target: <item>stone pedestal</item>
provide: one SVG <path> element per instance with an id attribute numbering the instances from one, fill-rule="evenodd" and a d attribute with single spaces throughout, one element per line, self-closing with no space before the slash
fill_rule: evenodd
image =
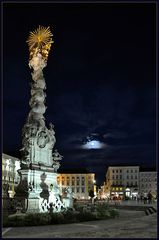
<path id="1" fill-rule="evenodd" d="M 29 189 L 28 190 L 28 197 L 25 201 L 25 206 L 26 212 L 45 212 L 49 211 L 50 207 L 51 203 L 54 211 L 55 212 L 56 212 L 60 211 L 66 207 L 64 203 L 63 204 L 60 198 L 60 193 L 61 195 L 60 189 L 57 184 L 57 173 L 54 173 L 52 169 L 50 168 L 43 167 L 43 169 L 32 169 L 34 170 L 27 169 L 23 169 L 19 170 L 19 172 L 21 176 L 21 182 L 25 181 Z"/>
<path id="2" fill-rule="evenodd" d="M 25 199 L 25 204 L 27 207 L 27 213 L 36 213 L 40 212 L 39 203 L 39 198 L 34 195 L 33 196 L 29 196 L 28 199 Z"/>

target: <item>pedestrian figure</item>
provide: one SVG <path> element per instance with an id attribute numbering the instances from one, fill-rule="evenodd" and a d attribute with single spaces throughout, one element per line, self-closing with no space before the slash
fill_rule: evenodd
<path id="1" fill-rule="evenodd" d="M 150 190 L 147 196 L 148 196 L 148 204 L 152 204 L 152 195 Z"/>
<path id="2" fill-rule="evenodd" d="M 144 193 L 144 204 L 148 203 L 147 202 L 147 195 L 148 194 Z"/>
<path id="3" fill-rule="evenodd" d="M 113 198 L 115 206 L 116 204 L 117 197 L 115 196 Z"/>
<path id="4" fill-rule="evenodd" d="M 118 200 L 119 206 L 121 203 L 121 197 L 119 195 Z"/>
<path id="5" fill-rule="evenodd" d="M 142 204 L 143 201 L 143 193 L 141 193 L 140 200 Z"/>

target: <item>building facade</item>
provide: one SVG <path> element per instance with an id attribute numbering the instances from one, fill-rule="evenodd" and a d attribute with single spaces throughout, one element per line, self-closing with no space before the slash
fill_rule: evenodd
<path id="1" fill-rule="evenodd" d="M 3 153 L 2 156 L 2 197 L 4 192 L 3 192 L 5 185 L 8 185 L 8 191 L 9 197 L 13 198 L 15 193 L 14 189 L 18 184 L 20 180 L 20 177 L 17 171 L 19 168 L 20 170 L 20 163 L 19 159 L 8 155 Z"/>
<path id="2" fill-rule="evenodd" d="M 110 197 L 116 196 L 120 196 L 122 198 L 126 196 L 129 197 L 134 197 L 138 194 L 139 190 L 139 166 L 111 166 L 110 168 L 109 166 L 106 175 L 106 181 L 104 187 L 105 198 Z"/>
<path id="3" fill-rule="evenodd" d="M 95 195 L 96 195 L 95 175 L 94 173 L 59 173 L 57 177 L 57 182 L 61 189 L 64 189 L 68 187 L 70 188 L 73 194 L 73 197 L 76 199 L 89 199 L 89 191 L 92 190 L 93 190 Z"/>
<path id="4" fill-rule="evenodd" d="M 151 191 L 152 194 L 155 198 L 157 195 L 157 172 L 153 171 L 142 171 L 144 172 L 140 172 L 140 185 L 139 190 L 141 195 L 142 195 L 149 193 Z"/>

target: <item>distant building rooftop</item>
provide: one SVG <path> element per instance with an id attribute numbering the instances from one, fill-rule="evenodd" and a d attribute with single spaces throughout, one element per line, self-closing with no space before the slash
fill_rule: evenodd
<path id="1" fill-rule="evenodd" d="M 79 168 L 77 169 L 70 169 L 72 168 L 65 169 L 63 168 L 62 170 L 62 168 L 58 170 L 58 173 L 75 173 L 73 174 L 78 173 L 82 173 L 80 174 L 84 173 L 82 174 L 91 173 L 91 172 L 86 169 Z"/>
<path id="2" fill-rule="evenodd" d="M 12 159 L 17 161 L 18 160 L 19 162 L 20 159 L 16 157 L 3 153 L 2 154 L 2 158 L 7 159 Z"/>
<path id="3" fill-rule="evenodd" d="M 146 167 L 146 168 L 144 167 L 140 167 L 140 172 L 153 172 L 157 171 L 156 167 L 148 167 L 150 168 Z"/>

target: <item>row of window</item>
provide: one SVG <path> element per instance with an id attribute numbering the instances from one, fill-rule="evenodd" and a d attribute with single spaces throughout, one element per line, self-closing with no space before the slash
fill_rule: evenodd
<path id="1" fill-rule="evenodd" d="M 131 172 L 131 173 L 135 172 L 136 173 L 139 171 L 136 169 L 132 170 L 134 169 L 129 170 L 128 168 L 127 173 Z M 118 172 L 122 173 L 122 169 L 118 170 L 112 170 L 113 173 L 116 173 L 114 172 L 118 173 Z"/>
<path id="2" fill-rule="evenodd" d="M 75 185 L 75 181 L 69 182 L 71 181 L 66 181 L 66 185 L 69 186 L 70 185 L 74 186 Z M 65 181 L 62 181 L 61 184 L 64 186 L 65 185 Z M 80 185 L 80 182 L 78 181 L 76 181 L 76 185 Z M 83 182 L 82 180 L 81 185 L 84 186 L 85 184 L 84 180 Z M 57 184 L 60 184 L 60 181 L 56 181 L 59 183 Z"/>
<path id="3" fill-rule="evenodd" d="M 153 179 L 149 178 L 142 178 L 141 181 L 144 182 L 145 181 L 146 182 L 150 181 L 149 182 L 153 181 L 157 182 L 157 178 Z"/>
<path id="4" fill-rule="evenodd" d="M 6 180 L 10 182 L 11 181 L 17 181 L 21 178 L 20 177 L 16 177 L 16 178 L 9 176 L 2 176 L 2 180 Z"/>
<path id="5" fill-rule="evenodd" d="M 127 175 L 127 179 L 130 179 L 128 178 L 133 179 L 137 179 L 137 175 L 133 176 L 132 174 L 131 176 Z"/>
<path id="6" fill-rule="evenodd" d="M 142 184 L 141 185 L 142 188 L 147 188 L 148 186 L 151 187 L 153 185 L 149 184 L 144 184 L 146 185 Z"/>
<path id="7" fill-rule="evenodd" d="M 127 175 L 127 179 L 130 179 L 128 178 L 133 179 L 137 179 L 137 175 L 133 176 L 133 175 L 128 176 L 130 175 Z M 115 177 L 113 174 L 112 179 L 121 179 L 122 179 L 122 175 L 118 175 L 120 176 L 116 175 L 116 178 Z M 118 178 L 118 177 L 119 177 L 120 178 Z"/>
<path id="8" fill-rule="evenodd" d="M 112 178 L 115 179 L 115 176 L 113 174 Z M 116 179 L 118 179 L 118 174 L 117 176 L 116 174 Z M 120 178 L 121 179 L 122 179 L 122 175 L 119 176 Z"/>
<path id="9" fill-rule="evenodd" d="M 75 188 L 72 188 L 72 193 L 81 193 L 79 192 L 84 193 L 85 193 L 85 188 L 84 187 L 80 188 L 79 187 Z M 81 191 L 80 192 L 80 190 L 81 190 Z"/>
<path id="10" fill-rule="evenodd" d="M 156 177 L 156 173 L 140 173 L 140 176 L 143 177 Z"/>
<path id="11" fill-rule="evenodd" d="M 118 190 L 122 191 L 124 189 L 121 187 L 117 188 L 119 187 L 113 187 L 112 190 L 115 191 L 113 190 L 120 191 Z"/>
<path id="12" fill-rule="evenodd" d="M 122 185 L 122 181 L 118 182 L 120 181 L 114 181 L 113 180 L 112 185 Z M 138 185 L 137 181 L 133 182 L 127 182 L 127 185 Z"/>
<path id="13" fill-rule="evenodd" d="M 66 180 L 71 180 L 72 178 L 72 182 L 74 180 L 79 181 L 77 180 L 81 181 L 79 180 L 84 181 L 85 181 L 85 177 L 84 176 L 80 177 L 79 176 L 75 177 L 74 176 L 70 177 L 61 177 L 63 178 L 57 177 L 58 180 L 62 179 L 63 181 Z M 87 178 L 90 180 L 91 180 L 91 177 Z M 93 179 L 92 178 L 92 180 L 93 180 Z"/>
<path id="14" fill-rule="evenodd" d="M 150 184 L 145 183 L 147 184 L 141 184 L 141 187 L 153 186 L 157 186 L 157 183 L 155 184 L 148 183 Z"/>

